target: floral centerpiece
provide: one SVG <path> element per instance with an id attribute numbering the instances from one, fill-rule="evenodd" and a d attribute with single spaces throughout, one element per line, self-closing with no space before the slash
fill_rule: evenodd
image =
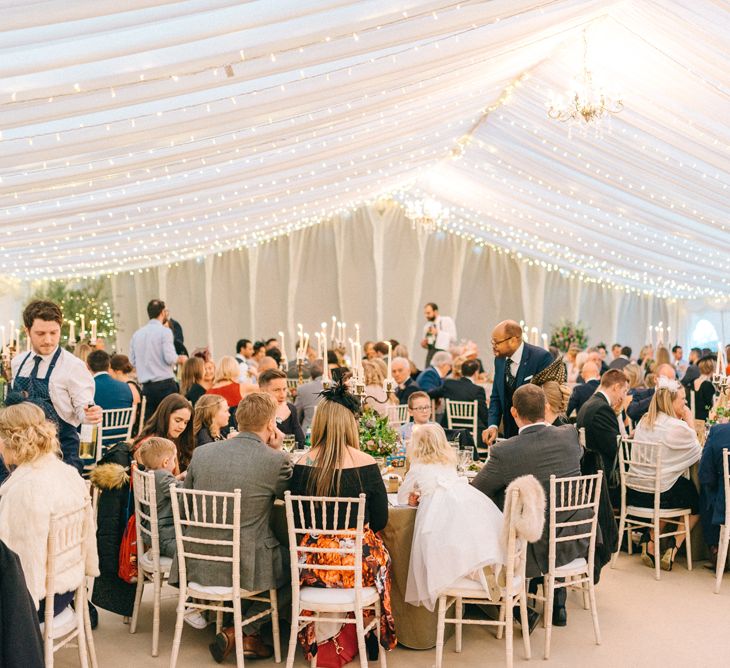
<path id="1" fill-rule="evenodd" d="M 706 423 L 708 428 L 715 424 L 725 424 L 730 422 L 730 406 L 728 405 L 730 402 L 730 390 L 723 390 L 719 396 L 710 411 Z"/>
<path id="2" fill-rule="evenodd" d="M 563 319 L 558 325 L 553 327 L 551 335 L 550 345 L 556 347 L 562 352 L 566 353 L 571 345 L 576 345 L 581 349 L 587 348 L 588 338 L 586 328 L 580 321 L 575 323 L 571 321 Z"/>
<path id="3" fill-rule="evenodd" d="M 382 416 L 377 413 L 370 407 L 366 407 L 360 417 L 359 424 L 360 449 L 375 457 L 385 457 L 389 455 L 397 448 L 398 440 L 398 434 L 390 425 L 387 416 Z"/>

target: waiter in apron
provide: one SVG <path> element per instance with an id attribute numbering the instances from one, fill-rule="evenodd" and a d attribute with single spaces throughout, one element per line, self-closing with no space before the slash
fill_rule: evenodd
<path id="1" fill-rule="evenodd" d="M 26 332 L 30 339 L 31 352 L 17 354 L 12 361 L 12 386 L 7 398 L 7 404 L 29 401 L 37 405 L 44 411 L 46 418 L 57 425 L 59 440 L 64 461 L 82 471 L 83 465 L 79 457 L 79 424 L 99 424 L 102 418 L 102 408 L 94 405 L 95 384 L 92 375 L 83 361 L 60 347 L 61 329 L 63 318 L 61 310 L 57 304 L 47 301 L 33 301 L 24 310 L 23 319 Z M 0 481 L 7 477 L 8 471 L 0 462 Z"/>

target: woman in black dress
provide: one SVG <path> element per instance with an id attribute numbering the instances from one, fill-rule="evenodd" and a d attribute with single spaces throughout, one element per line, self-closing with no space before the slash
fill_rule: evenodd
<path id="1" fill-rule="evenodd" d="M 360 408 L 359 400 L 347 392 L 343 384 L 339 383 L 331 389 L 322 393 L 323 399 L 318 405 L 312 424 L 312 449 L 295 463 L 290 486 L 293 495 L 357 498 L 360 493 L 366 494 L 365 511 L 365 530 L 363 538 L 363 587 L 376 587 L 380 595 L 382 612 L 380 628 L 380 643 L 386 649 L 392 649 L 396 643 L 394 623 L 390 607 L 391 564 L 389 555 L 378 532 L 384 528 L 388 519 L 388 501 L 379 466 L 370 455 L 360 451 L 357 416 Z M 354 587 L 354 573 L 350 571 L 328 570 L 324 571 L 313 568 L 302 572 L 301 582 L 303 586 L 349 588 Z M 352 513 L 346 526 L 345 504 L 341 505 L 337 519 L 333 508 L 326 524 L 340 529 L 355 528 L 357 521 L 356 514 Z M 298 638 L 309 660 L 317 645 L 313 623 L 299 631 Z M 311 547 L 330 547 L 339 538 L 322 534 L 305 534 L 299 543 Z M 315 553 L 308 553 L 311 564 L 327 563 L 330 556 Z M 310 521 L 304 508 L 305 521 Z M 344 542 L 351 537 L 341 536 Z"/>
<path id="2" fill-rule="evenodd" d="M 294 404 L 287 402 L 287 378 L 286 373 L 278 369 L 270 369 L 260 374 L 258 380 L 260 389 L 273 397 L 277 403 L 277 412 L 276 416 L 277 426 L 285 435 L 294 435 L 298 448 L 305 448 L 305 435 L 300 424 Z"/>
<path id="3" fill-rule="evenodd" d="M 698 363 L 698 368 L 700 372 L 700 376 L 692 382 L 691 388 L 694 392 L 694 418 L 705 422 L 714 403 L 715 388 L 711 381 L 712 375 L 715 367 L 715 363 L 713 359 L 709 357 L 704 357 Z M 688 400 L 691 405 L 691 394 Z"/>

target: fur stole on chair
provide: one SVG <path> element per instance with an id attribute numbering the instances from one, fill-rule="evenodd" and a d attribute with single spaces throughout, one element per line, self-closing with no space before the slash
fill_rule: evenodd
<path id="1" fill-rule="evenodd" d="M 525 552 L 520 550 L 520 545 L 524 541 L 531 543 L 538 541 L 542 536 L 545 522 L 546 496 L 543 487 L 533 475 L 526 475 L 517 478 L 508 485 L 505 492 L 504 521 L 500 539 L 505 556 L 507 555 L 510 526 L 515 526 L 517 546 L 517 557 L 514 567 L 515 574 L 523 572 Z M 506 587 L 506 571 L 502 568 L 498 580 L 502 587 Z M 516 488 L 519 492 L 516 502 L 513 502 L 512 493 Z"/>
<path id="2" fill-rule="evenodd" d="M 104 490 L 120 489 L 129 483 L 129 475 L 126 469 L 119 464 L 113 463 L 98 465 L 90 474 L 90 479 L 93 485 L 98 488 Z"/>

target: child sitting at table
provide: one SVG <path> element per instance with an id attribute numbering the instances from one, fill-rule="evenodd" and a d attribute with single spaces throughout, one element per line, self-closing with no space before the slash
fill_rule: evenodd
<path id="1" fill-rule="evenodd" d="M 503 522 L 502 513 L 490 499 L 468 484 L 467 478 L 458 476 L 455 455 L 441 426 L 432 423 L 416 425 L 413 430 L 411 444 L 407 455 L 410 460 L 410 468 L 398 493 L 399 503 L 418 506 L 413 538 L 405 601 L 413 605 L 423 605 L 432 612 L 440 592 L 462 578 L 472 576 L 479 581 L 479 570 L 487 565 L 502 564 L 503 556 L 499 539 Z"/>
<path id="2" fill-rule="evenodd" d="M 173 558 L 176 553 L 176 542 L 171 501 L 170 486 L 176 483 L 177 479 L 173 473 L 176 469 L 177 463 L 177 450 L 174 442 L 168 439 L 160 437 L 149 437 L 140 447 L 138 456 L 146 471 L 154 472 L 155 484 L 160 556 Z"/>

